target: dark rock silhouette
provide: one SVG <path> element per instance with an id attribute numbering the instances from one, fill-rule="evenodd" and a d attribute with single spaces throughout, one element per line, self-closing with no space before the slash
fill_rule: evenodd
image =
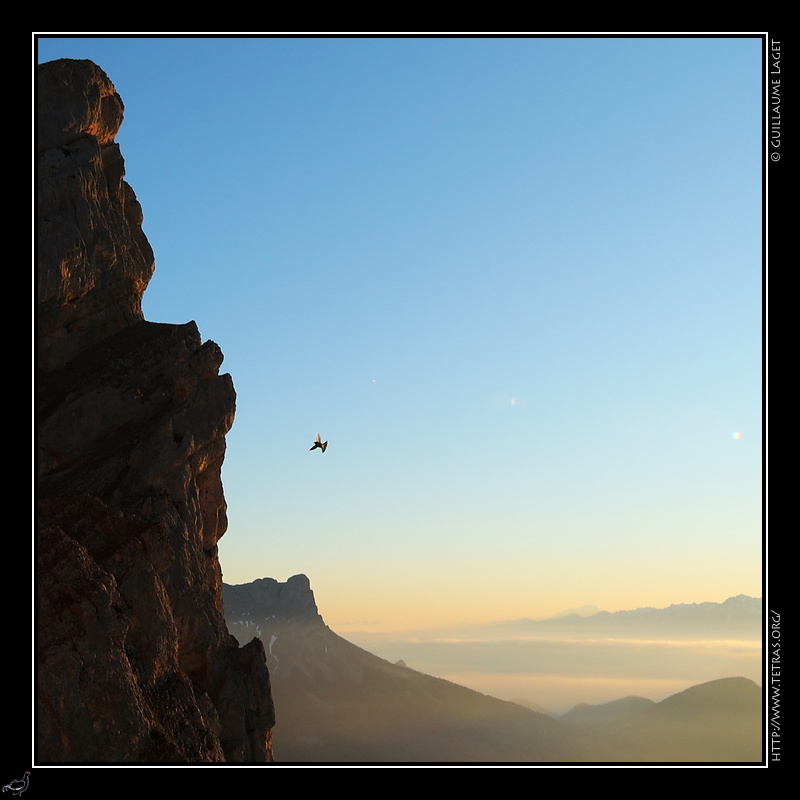
<path id="1" fill-rule="evenodd" d="M 59 60 L 38 66 L 37 421 L 38 496 L 37 519 L 37 755 L 40 762 L 268 762 L 274 713 L 263 646 L 257 641 L 241 649 L 224 625 L 217 543 L 228 525 L 220 471 L 236 404 L 231 376 L 218 374 L 223 355 L 213 342 L 203 343 L 195 324 L 159 325 L 143 320 L 141 298 L 153 270 L 153 254 L 141 227 L 143 213 L 124 177 L 124 163 L 114 138 L 122 120 L 123 104 L 106 74 L 90 61 Z"/>

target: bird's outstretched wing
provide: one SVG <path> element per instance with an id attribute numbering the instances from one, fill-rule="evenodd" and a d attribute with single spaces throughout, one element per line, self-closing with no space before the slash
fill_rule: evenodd
<path id="1" fill-rule="evenodd" d="M 310 450 L 320 448 L 324 453 L 327 446 L 327 441 L 323 443 L 321 437 L 317 432 L 315 441 Z"/>

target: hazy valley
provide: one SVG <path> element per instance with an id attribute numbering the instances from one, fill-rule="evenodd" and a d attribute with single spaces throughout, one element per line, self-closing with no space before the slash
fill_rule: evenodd
<path id="1" fill-rule="evenodd" d="M 225 613 L 229 629 L 243 645 L 258 637 L 266 649 L 277 719 L 272 740 L 277 761 L 292 763 L 420 763 L 468 762 L 485 763 L 688 762 L 758 762 L 761 756 L 761 690 L 755 682 L 742 676 L 720 678 L 687 688 L 657 702 L 623 692 L 624 679 L 617 682 L 621 694 L 610 703 L 577 705 L 560 717 L 492 696 L 411 668 L 412 659 L 391 663 L 351 643 L 328 628 L 319 613 L 307 577 L 298 574 L 283 584 L 267 577 L 241 586 L 224 586 Z M 729 617 L 729 625 L 746 635 L 754 630 L 746 618 L 760 601 L 737 598 L 730 604 L 709 604 L 689 609 L 680 633 L 686 638 L 686 628 L 703 629 L 702 616 Z M 486 636 L 482 646 L 484 667 L 493 659 L 497 668 L 510 651 L 500 634 L 506 626 L 490 627 L 498 637 L 491 647 Z M 676 608 L 633 613 L 640 637 L 646 632 L 640 617 L 657 619 L 654 628 L 681 613 Z M 630 615 L 613 616 L 612 626 L 622 626 Z M 510 626 L 548 626 L 526 620 Z M 546 695 L 535 698 L 545 708 L 551 705 Z M 425 642 L 417 642 L 416 654 L 425 651 Z M 604 615 L 594 624 L 609 622 Z M 461 654 L 468 659 L 475 648 Z M 590 659 L 583 668 L 597 664 Z"/>
<path id="2" fill-rule="evenodd" d="M 761 683 L 761 600 L 739 595 L 722 603 L 677 604 L 664 609 L 644 608 L 614 613 L 600 612 L 584 616 L 575 614 L 543 620 L 517 619 L 482 625 L 385 633 L 349 631 L 344 634 L 350 641 L 393 662 L 402 658 L 414 667 L 498 697 L 519 701 L 562 714 L 578 703 L 608 703 L 630 693 L 660 700 L 697 684 L 733 674 Z"/>

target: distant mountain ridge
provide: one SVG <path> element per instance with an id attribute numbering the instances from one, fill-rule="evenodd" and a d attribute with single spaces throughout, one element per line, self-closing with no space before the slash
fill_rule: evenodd
<path id="1" fill-rule="evenodd" d="M 539 620 L 524 618 L 464 627 L 457 630 L 474 632 L 486 636 L 542 635 L 609 634 L 635 636 L 652 636 L 658 634 L 671 634 L 683 637 L 700 637 L 760 639 L 763 616 L 762 599 L 737 594 L 721 603 L 709 602 L 686 604 L 674 604 L 664 608 L 645 607 L 614 612 L 601 611 L 588 615 L 573 613 Z"/>
<path id="2" fill-rule="evenodd" d="M 590 615 L 575 613 L 555 617 L 543 621 L 548 622 L 552 620 L 579 619 L 585 620 L 601 618 L 605 619 L 614 618 L 619 619 L 640 618 L 644 616 L 651 618 L 695 619 L 702 618 L 711 618 L 715 620 L 730 620 L 738 622 L 745 621 L 761 620 L 762 610 L 762 599 L 741 594 L 727 599 L 722 603 L 708 602 L 685 604 L 673 604 L 665 608 L 645 607 L 614 612 L 600 611 Z"/>
<path id="3" fill-rule="evenodd" d="M 228 628 L 243 645 L 256 636 L 264 643 L 271 676 L 277 719 L 272 740 L 276 761 L 291 763 L 479 763 L 760 762 L 761 704 L 759 687 L 747 678 L 732 678 L 699 685 L 657 703 L 641 698 L 627 698 L 600 706 L 579 706 L 561 720 L 386 661 L 343 639 L 328 628 L 318 611 L 307 576 L 296 575 L 283 584 L 269 578 L 238 586 L 222 586 Z"/>

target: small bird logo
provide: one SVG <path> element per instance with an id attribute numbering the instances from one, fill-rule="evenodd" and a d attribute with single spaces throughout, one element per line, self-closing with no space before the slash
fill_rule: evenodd
<path id="1" fill-rule="evenodd" d="M 3 792 L 10 791 L 15 795 L 19 796 L 28 788 L 30 772 L 26 771 L 22 779 L 12 781 L 3 787 Z"/>
<path id="2" fill-rule="evenodd" d="M 316 434 L 316 439 L 313 445 L 310 449 L 310 451 L 319 448 L 323 452 L 325 452 L 328 442 L 322 442 L 321 438 L 319 433 Z"/>

